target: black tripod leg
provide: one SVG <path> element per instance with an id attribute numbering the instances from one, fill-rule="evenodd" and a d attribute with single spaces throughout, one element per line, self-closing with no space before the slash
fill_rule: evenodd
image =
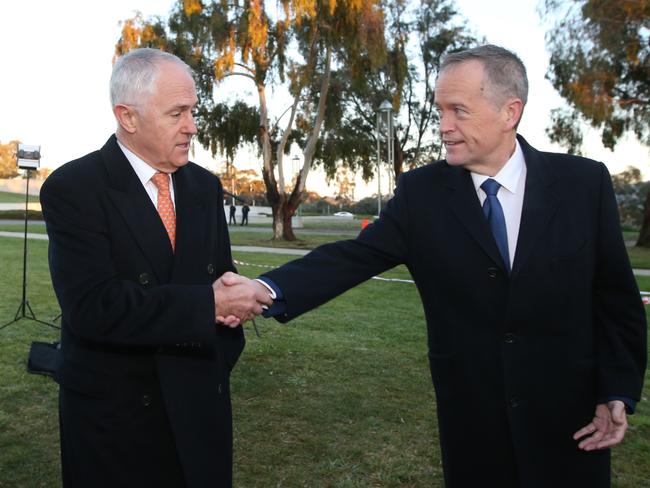
<path id="1" fill-rule="evenodd" d="M 14 319 L 7 323 L 0 326 L 0 330 L 1 330 L 10 325 L 18 321 L 25 316 L 24 313 L 24 303 L 21 303 L 18 309 L 14 318 Z M 21 313 L 21 309 L 22 311 L 22 316 Z"/>

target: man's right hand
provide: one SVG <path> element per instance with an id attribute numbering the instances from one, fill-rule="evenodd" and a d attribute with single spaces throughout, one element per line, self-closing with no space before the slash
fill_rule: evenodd
<path id="1" fill-rule="evenodd" d="M 229 327 L 236 327 L 262 313 L 262 305 L 272 306 L 273 301 L 265 287 L 257 282 L 231 272 L 227 272 L 212 284 L 214 294 L 215 306 L 215 320 Z"/>

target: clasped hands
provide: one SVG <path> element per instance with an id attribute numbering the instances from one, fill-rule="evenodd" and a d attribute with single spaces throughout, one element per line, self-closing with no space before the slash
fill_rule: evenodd
<path id="1" fill-rule="evenodd" d="M 216 321 L 226 326 L 234 328 L 248 320 L 252 319 L 263 312 L 263 306 L 270 306 L 273 302 L 268 289 L 259 282 L 231 272 L 226 272 L 212 284 L 215 303 L 215 317 Z"/>

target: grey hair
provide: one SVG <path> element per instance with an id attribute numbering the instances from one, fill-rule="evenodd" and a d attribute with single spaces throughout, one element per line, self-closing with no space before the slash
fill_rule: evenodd
<path id="1" fill-rule="evenodd" d="M 178 57 L 169 53 L 157 49 L 147 48 L 138 48 L 130 51 L 126 54 L 118 58 L 113 67 L 110 83 L 110 99 L 112 108 L 119 104 L 134 105 L 146 99 L 152 92 L 158 73 L 159 66 L 166 62 L 174 63 L 186 70 L 190 77 L 194 77 L 192 69 Z"/>
<path id="2" fill-rule="evenodd" d="M 519 98 L 525 106 L 528 95 L 528 81 L 525 67 L 519 56 L 504 48 L 493 45 L 484 45 L 471 49 L 449 54 L 442 61 L 439 72 L 442 73 L 445 69 L 458 64 L 473 60 L 479 61 L 483 64 L 488 82 L 496 98 L 495 102 L 500 104 L 512 96 Z"/>

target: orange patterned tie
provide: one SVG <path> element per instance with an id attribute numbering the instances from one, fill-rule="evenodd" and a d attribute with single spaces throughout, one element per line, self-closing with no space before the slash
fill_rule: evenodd
<path id="1" fill-rule="evenodd" d="M 157 209 L 169 236 L 173 251 L 175 249 L 176 225 L 176 220 L 174 206 L 171 198 L 169 186 L 169 174 L 158 172 L 152 176 L 151 180 L 158 189 L 157 205 Z"/>

